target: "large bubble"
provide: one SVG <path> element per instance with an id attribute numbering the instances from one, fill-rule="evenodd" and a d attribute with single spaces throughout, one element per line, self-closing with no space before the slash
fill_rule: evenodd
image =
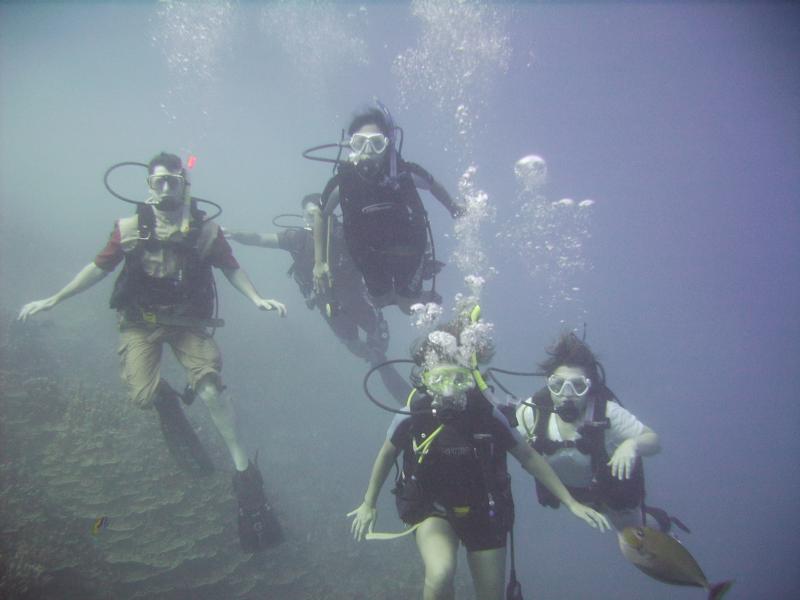
<path id="1" fill-rule="evenodd" d="M 531 154 L 519 159 L 515 164 L 514 169 L 516 176 L 518 180 L 526 191 L 535 191 L 545 186 L 547 179 L 547 165 L 545 160 L 540 156 Z"/>

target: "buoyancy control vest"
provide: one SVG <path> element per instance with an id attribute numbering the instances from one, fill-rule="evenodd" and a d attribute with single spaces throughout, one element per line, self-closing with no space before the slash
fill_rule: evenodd
<path id="1" fill-rule="evenodd" d="M 427 235 L 427 214 L 416 188 L 409 163 L 399 159 L 396 177 L 379 177 L 374 181 L 364 178 L 352 163 L 341 163 L 335 178 L 339 184 L 340 204 L 342 209 L 344 230 L 348 248 L 353 257 L 359 256 L 366 251 L 380 251 L 391 252 L 406 249 L 410 253 L 423 253 L 426 247 Z"/>
<path id="2" fill-rule="evenodd" d="M 312 231 L 302 228 L 289 228 L 279 234 L 279 243 L 281 248 L 288 251 L 292 257 L 293 263 L 287 273 L 293 277 L 303 295 L 307 300 L 311 298 L 314 292 L 313 279 L 314 253 L 314 241 Z M 350 272 L 357 273 L 356 269 L 350 257 L 346 252 L 342 224 L 338 219 L 334 218 L 332 224 L 329 264 L 335 287 L 342 277 L 347 281 Z"/>
<path id="3" fill-rule="evenodd" d="M 279 238 L 279 246 L 291 254 L 293 262 L 287 273 L 295 280 L 304 298 L 308 299 L 312 296 L 313 288 L 314 245 L 312 231 L 299 228 L 288 228 L 278 234 Z"/>
<path id="4" fill-rule="evenodd" d="M 417 394 L 411 404 L 410 448 L 406 448 L 403 454 L 403 467 L 395 492 L 401 520 L 414 524 L 432 512 L 434 506 L 442 507 L 447 513 L 462 516 L 473 510 L 488 510 L 510 528 L 513 521 L 513 503 L 507 466 L 507 449 L 493 437 L 496 430 L 491 404 L 476 390 L 470 390 L 467 405 L 463 413 L 443 419 L 429 412 L 433 398 L 426 394 Z"/>
<path id="5" fill-rule="evenodd" d="M 215 294 L 210 252 L 219 231 L 218 224 L 203 220 L 204 214 L 193 206 L 190 210 L 189 227 L 187 232 L 173 236 L 171 240 L 161 240 L 156 237 L 155 215 L 152 207 L 144 205 L 139 208 L 136 215 L 119 220 L 120 240 L 125 256 L 125 264 L 115 283 L 110 302 L 111 307 L 135 318 L 137 312 L 163 311 L 176 315 L 206 320 L 213 316 L 215 305 Z"/>
<path id="6" fill-rule="evenodd" d="M 539 408 L 534 409 L 535 424 L 530 445 L 541 454 L 549 456 L 564 448 L 573 448 L 590 457 L 592 481 L 588 488 L 567 487 L 571 494 L 580 502 L 602 505 L 614 510 L 632 509 L 642 505 L 645 493 L 643 465 L 641 457 L 637 457 L 631 479 L 621 480 L 611 474 L 611 468 L 607 465 L 609 458 L 605 444 L 605 433 L 609 426 L 606 411 L 607 402 L 616 400 L 615 395 L 604 385 L 599 391 L 592 396 L 592 419 L 577 430 L 581 437 L 573 441 L 554 441 L 549 438 L 548 429 L 553 406 L 549 391 L 546 387 L 535 393 L 531 401 Z M 542 505 L 558 508 L 561 502 L 542 484 L 536 479 L 536 491 L 538 500 Z"/>

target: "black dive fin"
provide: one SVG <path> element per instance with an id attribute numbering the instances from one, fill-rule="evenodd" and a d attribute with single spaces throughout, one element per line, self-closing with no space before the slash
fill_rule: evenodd
<path id="1" fill-rule="evenodd" d="M 205 476 L 211 474 L 214 468 L 211 460 L 185 415 L 180 405 L 180 395 L 162 380 L 159 384 L 154 403 L 159 419 L 163 435 L 169 451 L 181 469 L 195 476 Z"/>
<path id="2" fill-rule="evenodd" d="M 266 498 L 263 487 L 263 479 L 256 464 L 249 462 L 246 471 L 237 471 L 233 477 L 233 485 L 238 504 L 238 530 L 241 547 L 244 551 L 249 553 L 260 552 L 270 547 L 275 546 L 284 541 L 282 529 L 272 508 Z"/>
<path id="3" fill-rule="evenodd" d="M 644 509 L 646 513 L 653 517 L 658 524 L 659 528 L 662 533 L 669 533 L 673 524 L 682 530 L 687 533 L 691 533 L 688 527 L 678 518 L 668 514 L 664 509 L 647 505 Z"/>

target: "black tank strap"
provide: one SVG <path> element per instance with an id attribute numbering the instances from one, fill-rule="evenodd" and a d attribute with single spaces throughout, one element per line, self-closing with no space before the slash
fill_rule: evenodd
<path id="1" fill-rule="evenodd" d="M 155 238 L 154 234 L 155 228 L 155 214 L 152 206 L 144 204 L 138 204 L 137 209 L 139 238 L 143 243 L 151 244 L 155 242 Z"/>
<path id="2" fill-rule="evenodd" d="M 578 429 L 582 440 L 586 440 L 585 447 L 591 458 L 591 468 L 595 484 L 600 478 L 600 471 L 605 468 L 609 458 L 605 446 L 605 431 L 610 425 L 606 415 L 607 398 L 602 389 L 593 397 L 592 419 Z"/>

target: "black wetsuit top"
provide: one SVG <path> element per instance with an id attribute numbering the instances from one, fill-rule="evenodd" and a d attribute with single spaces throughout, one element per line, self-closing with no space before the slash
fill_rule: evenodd
<path id="1" fill-rule="evenodd" d="M 406 477 L 414 474 L 431 500 L 448 508 L 458 506 L 480 506 L 486 502 L 488 485 L 498 489 L 508 485 L 507 461 L 507 451 L 517 445 L 518 440 L 505 418 L 475 389 L 468 393 L 467 409 L 451 420 L 446 421 L 442 430 L 432 442 L 428 453 L 420 465 L 414 450 L 414 442 L 417 446 L 443 423 L 440 419 L 430 414 L 417 414 L 396 418 L 390 434 L 391 443 L 403 451 L 403 471 Z M 429 409 L 432 401 L 430 396 L 421 393 L 412 402 L 412 411 Z M 483 471 L 484 467 L 476 454 L 480 451 L 487 451 L 489 472 L 495 480 L 486 482 Z"/>

